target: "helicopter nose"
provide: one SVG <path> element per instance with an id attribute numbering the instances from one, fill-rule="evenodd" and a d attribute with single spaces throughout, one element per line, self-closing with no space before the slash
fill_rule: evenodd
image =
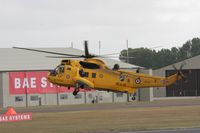
<path id="1" fill-rule="evenodd" d="M 51 81 L 51 76 L 49 75 L 48 74 L 47 79 L 50 83 Z"/>
<path id="2" fill-rule="evenodd" d="M 53 83 L 53 78 L 50 73 L 48 73 L 47 78 L 48 81 L 52 83 Z"/>
<path id="3" fill-rule="evenodd" d="M 51 77 L 48 73 L 47 78 L 49 81 L 51 78 Z"/>

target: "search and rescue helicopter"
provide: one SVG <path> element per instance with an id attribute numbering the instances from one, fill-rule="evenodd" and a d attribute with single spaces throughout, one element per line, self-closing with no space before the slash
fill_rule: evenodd
<path id="1" fill-rule="evenodd" d="M 85 89 L 92 89 L 108 91 L 117 92 L 122 92 L 132 94 L 135 96 L 137 88 L 158 87 L 163 87 L 168 86 L 172 84 L 181 79 L 185 79 L 185 77 L 181 71 L 183 64 L 181 66 L 179 71 L 173 66 L 176 71 L 176 73 L 170 76 L 166 77 L 153 76 L 151 75 L 138 73 L 130 70 L 126 70 L 121 68 L 117 63 L 111 70 L 101 59 L 97 58 L 102 56 L 93 55 L 89 53 L 87 41 L 86 40 L 84 44 L 85 50 L 85 55 L 76 55 L 72 54 L 60 53 L 53 52 L 34 49 L 25 48 L 17 47 L 13 47 L 13 48 L 33 51 L 45 53 L 56 55 L 60 56 L 47 56 L 53 58 L 68 58 L 61 60 L 60 64 L 53 70 L 50 71 L 47 77 L 48 81 L 56 85 L 68 87 L 68 89 L 74 87 L 73 95 L 77 95 L 80 89 L 80 88 Z M 76 58 L 83 58 L 83 60 L 79 60 Z M 69 59 L 73 57 L 75 59 Z M 137 69 L 141 69 L 138 66 Z M 133 96 L 133 100 L 135 99 Z"/>

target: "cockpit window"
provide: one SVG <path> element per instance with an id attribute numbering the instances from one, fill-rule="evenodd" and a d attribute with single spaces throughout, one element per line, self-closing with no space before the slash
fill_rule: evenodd
<path id="1" fill-rule="evenodd" d="M 65 66 L 64 65 L 60 65 L 58 66 L 53 70 L 50 72 L 51 77 L 52 76 L 56 76 L 57 74 L 64 73 L 65 69 L 64 70 Z"/>
<path id="2" fill-rule="evenodd" d="M 56 72 L 59 73 L 64 73 L 64 65 L 60 65 L 56 68 Z"/>
<path id="3" fill-rule="evenodd" d="M 99 69 L 100 67 L 100 66 L 94 63 L 91 63 L 80 61 L 80 65 L 84 68 L 91 69 Z"/>

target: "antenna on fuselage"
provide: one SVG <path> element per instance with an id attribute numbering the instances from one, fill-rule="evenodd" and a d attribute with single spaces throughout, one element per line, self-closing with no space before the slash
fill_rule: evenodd
<path id="1" fill-rule="evenodd" d="M 86 40 L 85 39 L 84 44 L 85 56 L 87 58 L 90 56 L 88 48 L 88 41 Z"/>
<path id="2" fill-rule="evenodd" d="M 73 48 L 73 42 L 71 42 L 71 48 Z"/>
<path id="3" fill-rule="evenodd" d="M 129 63 L 129 57 L 128 44 L 128 40 L 126 40 L 127 50 L 127 63 Z"/>
<path id="4" fill-rule="evenodd" d="M 99 39 L 99 41 L 99 57 L 100 55 L 101 43 Z"/>

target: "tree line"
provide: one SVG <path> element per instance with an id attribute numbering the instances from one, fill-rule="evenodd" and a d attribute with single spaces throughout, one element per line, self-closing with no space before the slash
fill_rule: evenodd
<path id="1" fill-rule="evenodd" d="M 192 57 L 196 56 L 200 54 L 200 39 L 198 38 L 194 38 L 191 40 L 189 40 L 180 47 L 173 47 L 170 49 L 162 49 L 158 51 L 152 49 L 141 47 L 142 48 L 137 48 L 131 49 L 133 48 L 128 48 L 128 56 L 131 58 L 126 58 L 127 56 L 127 49 L 125 49 L 120 52 L 120 56 L 119 58 L 121 61 L 128 62 L 128 63 L 149 68 L 155 69 L 163 67 Z"/>

